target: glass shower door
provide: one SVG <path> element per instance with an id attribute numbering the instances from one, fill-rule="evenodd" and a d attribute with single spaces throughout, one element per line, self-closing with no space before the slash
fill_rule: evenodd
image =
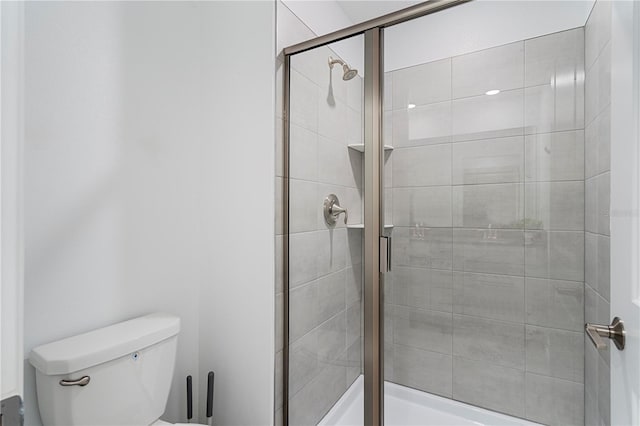
<path id="1" fill-rule="evenodd" d="M 584 28 L 577 28 L 514 42 L 495 43 L 460 40 L 437 24 L 443 15 L 435 14 L 385 29 L 385 57 L 384 144 L 394 147 L 387 160 L 385 181 L 387 221 L 393 224 L 392 270 L 385 278 L 385 423 L 401 424 L 422 419 L 430 424 L 459 424 L 474 421 L 513 424 L 584 424 L 584 377 L 585 243 L 601 244 L 603 255 L 608 241 L 604 230 L 585 234 L 585 195 Z M 450 11 L 452 17 L 473 5 L 468 4 Z M 416 47 L 407 50 L 407 39 L 412 39 Z"/>
<path id="2" fill-rule="evenodd" d="M 288 299 L 288 334 L 285 338 L 285 366 L 288 376 L 286 392 L 289 425 L 332 424 L 332 409 L 346 392 L 362 392 L 362 284 L 363 276 L 362 255 L 363 223 L 362 207 L 364 194 L 363 181 L 363 39 L 359 36 L 296 54 L 290 58 L 289 93 L 290 108 L 288 166 L 289 181 L 288 216 Z"/>

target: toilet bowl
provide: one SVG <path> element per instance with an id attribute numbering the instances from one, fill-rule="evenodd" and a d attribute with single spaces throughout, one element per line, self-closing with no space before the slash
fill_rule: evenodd
<path id="1" fill-rule="evenodd" d="M 44 426 L 81 426 L 118 425 L 155 426 L 172 424 L 158 420 L 165 410 L 173 375 L 180 322 L 179 316 L 160 313 L 155 313 L 40 346 L 31 351 L 29 360 L 36 370 L 36 385 L 39 410 Z"/>

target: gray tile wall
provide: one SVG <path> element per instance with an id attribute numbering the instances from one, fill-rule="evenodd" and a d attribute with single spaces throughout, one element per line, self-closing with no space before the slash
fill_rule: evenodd
<path id="1" fill-rule="evenodd" d="M 610 76 L 611 1 L 597 1 L 586 24 L 585 31 L 585 63 L 586 69 L 585 92 L 585 288 L 585 321 L 606 324 L 610 322 L 609 242 L 610 158 Z M 610 425 L 610 384 L 609 349 L 597 350 L 585 335 L 585 424 L 590 425 Z"/>
<path id="2" fill-rule="evenodd" d="M 385 290 L 385 375 L 388 380 L 454 399 L 547 424 L 583 424 L 583 375 L 584 269 L 585 225 L 600 226 L 601 218 L 585 216 L 585 202 L 592 202 L 585 190 L 584 30 L 580 28 L 395 71 L 386 74 L 385 142 L 395 147 L 386 166 L 389 208 L 387 222 L 393 222 L 393 271 L 388 277 Z M 593 185 L 596 196 L 603 194 L 604 178 Z M 593 242 L 594 250 L 608 245 L 601 239 Z M 502 91 L 495 96 L 484 94 L 494 88 Z"/>
<path id="3" fill-rule="evenodd" d="M 291 63 L 291 124 L 290 131 L 289 304 L 290 308 L 289 335 L 289 421 L 291 425 L 317 424 L 361 373 L 362 230 L 346 228 L 341 215 L 334 229 L 326 225 L 322 210 L 324 198 L 332 192 L 338 196 L 341 206 L 348 209 L 350 224 L 362 223 L 362 153 L 348 148 L 347 144 L 362 143 L 362 80 L 359 76 L 349 81 L 343 81 L 341 67 L 336 67 L 331 74 L 327 62 L 328 56 L 340 57 L 326 46 L 294 56 Z M 283 352 L 282 323 L 283 288 L 282 273 L 282 211 L 277 211 L 276 216 L 277 287 L 276 292 L 276 424 L 282 424 L 282 356 Z M 279 2 L 278 11 L 281 22 L 296 22 L 297 18 Z M 282 166 L 280 162 L 276 169 L 277 206 L 281 208 Z M 282 156 L 282 118 L 278 116 L 277 155 Z M 278 72 L 278 93 L 281 94 L 281 60 Z"/>

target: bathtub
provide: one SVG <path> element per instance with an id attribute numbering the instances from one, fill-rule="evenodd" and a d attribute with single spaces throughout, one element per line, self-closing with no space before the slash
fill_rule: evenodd
<path id="1" fill-rule="evenodd" d="M 498 413 L 441 397 L 389 382 L 385 382 L 384 386 L 385 394 L 385 425 L 403 426 L 408 425 L 454 426 L 539 426 L 539 424 L 522 419 Z M 321 421 L 319 426 L 352 426 L 364 424 L 363 412 L 364 394 L 363 376 L 361 374 Z"/>

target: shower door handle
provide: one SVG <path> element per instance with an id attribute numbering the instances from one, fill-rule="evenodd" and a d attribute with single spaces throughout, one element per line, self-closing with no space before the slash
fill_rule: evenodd
<path id="1" fill-rule="evenodd" d="M 380 272 L 385 273 L 391 271 L 391 237 L 382 236 L 380 239 Z"/>
<path id="2" fill-rule="evenodd" d="M 597 349 L 603 349 L 608 347 L 602 338 L 608 338 L 614 341 L 616 348 L 620 350 L 623 350 L 625 346 L 626 334 L 623 321 L 619 317 L 615 317 L 612 321 L 611 325 L 603 325 L 587 323 L 585 325 L 585 330 L 591 341 Z"/>

